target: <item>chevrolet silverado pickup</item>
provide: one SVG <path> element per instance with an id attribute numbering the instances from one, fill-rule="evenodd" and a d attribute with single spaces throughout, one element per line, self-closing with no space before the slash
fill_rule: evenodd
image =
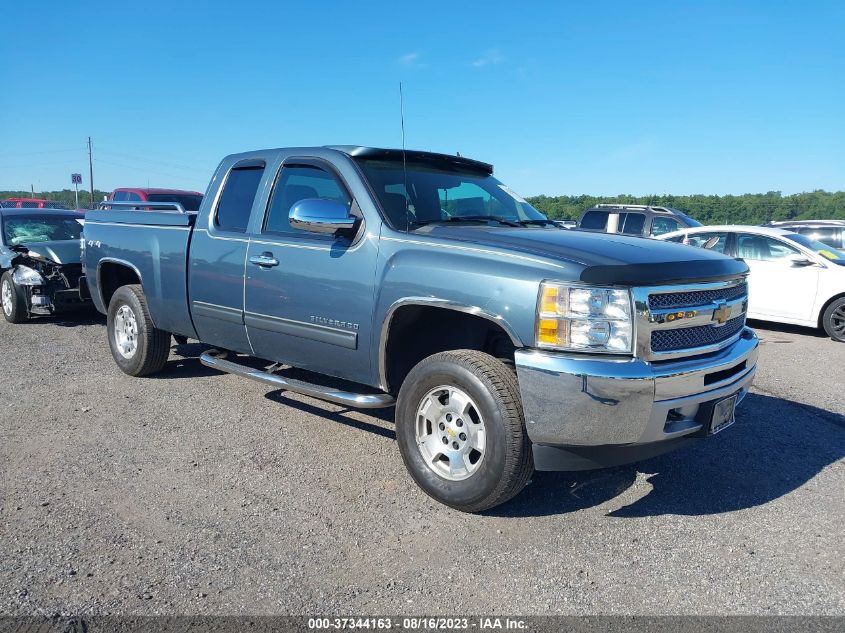
<path id="1" fill-rule="evenodd" d="M 494 176 L 492 165 L 459 156 L 352 146 L 257 150 L 223 158 L 196 213 L 185 212 L 181 205 L 149 211 L 118 210 L 88 212 L 84 233 L 84 269 L 95 306 L 107 316 L 107 339 L 118 367 L 131 376 L 151 375 L 166 366 L 171 340 L 196 339 L 213 347 L 200 356 L 204 365 L 352 408 L 395 407 L 396 438 L 404 463 L 416 483 L 434 499 L 463 511 L 477 512 L 507 501 L 522 489 L 534 470 L 592 469 L 640 460 L 712 435 L 733 424 L 735 408 L 751 386 L 757 363 L 758 339 L 745 324 L 748 268 L 743 262 L 701 249 L 631 237 L 561 230 Z M 305 370 L 310 380 L 292 379 L 289 367 Z M 256 359 L 266 360 L 266 369 L 256 369 Z"/>

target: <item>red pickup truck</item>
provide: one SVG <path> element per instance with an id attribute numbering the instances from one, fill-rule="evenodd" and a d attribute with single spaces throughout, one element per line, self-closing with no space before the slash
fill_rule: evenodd
<path id="1" fill-rule="evenodd" d="M 134 201 L 145 202 L 168 202 L 179 203 L 187 211 L 197 211 L 203 198 L 203 194 L 195 191 L 172 189 L 144 188 L 117 188 L 110 194 L 109 201 L 122 202 L 130 202 Z"/>
<path id="2" fill-rule="evenodd" d="M 8 208 L 53 208 L 66 209 L 67 207 L 62 203 L 40 198 L 11 197 L 4 200 L 0 201 L 0 206 Z"/>

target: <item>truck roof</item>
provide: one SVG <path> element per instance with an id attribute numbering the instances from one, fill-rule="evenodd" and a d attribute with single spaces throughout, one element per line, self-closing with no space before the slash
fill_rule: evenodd
<path id="1" fill-rule="evenodd" d="M 313 153 L 317 155 L 324 154 L 328 151 L 341 153 L 352 158 L 360 158 L 402 161 L 403 156 L 408 161 L 426 162 L 430 164 L 479 172 L 488 175 L 493 173 L 493 165 L 461 156 L 416 150 L 410 150 L 380 148 L 356 145 L 326 145 L 324 146 L 315 146 L 269 148 L 237 153 L 227 156 L 227 159 L 251 159 L 261 155 L 267 156 L 272 153 L 299 154 L 308 155 Z"/>
<path id="2" fill-rule="evenodd" d="M 333 145 L 325 147 L 342 152 L 352 157 L 392 160 L 401 160 L 403 156 L 407 160 L 439 163 L 439 162 L 492 174 L 494 165 L 462 156 L 415 150 L 392 149 L 350 145 Z"/>

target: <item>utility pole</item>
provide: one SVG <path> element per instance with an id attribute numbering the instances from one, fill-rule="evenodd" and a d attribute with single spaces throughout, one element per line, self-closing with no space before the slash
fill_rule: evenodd
<path id="1" fill-rule="evenodd" d="M 91 195 L 91 207 L 96 208 L 94 197 L 93 165 L 92 156 L 92 143 L 90 135 L 88 138 L 89 168 L 90 189 Z"/>

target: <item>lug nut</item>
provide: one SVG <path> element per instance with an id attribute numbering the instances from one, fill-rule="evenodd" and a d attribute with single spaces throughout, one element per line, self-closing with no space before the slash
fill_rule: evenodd
<path id="1" fill-rule="evenodd" d="M 439 425 L 440 430 L 445 430 L 445 424 L 441 422 Z"/>
<path id="2" fill-rule="evenodd" d="M 459 447 L 458 443 L 454 441 L 452 445 L 454 449 L 458 449 Z"/>
<path id="3" fill-rule="evenodd" d="M 466 434 L 464 433 L 460 433 L 459 437 L 461 441 L 465 441 L 467 438 Z"/>
<path id="4" fill-rule="evenodd" d="M 451 422 L 452 420 L 452 416 L 451 414 L 447 414 L 446 416 L 446 420 L 447 422 Z"/>
<path id="5" fill-rule="evenodd" d="M 458 419 L 456 423 L 458 427 L 462 427 L 463 426 L 463 422 L 462 419 Z"/>
<path id="6" fill-rule="evenodd" d="M 448 444 L 448 439 L 444 436 L 442 439 L 442 441 L 444 444 Z"/>

